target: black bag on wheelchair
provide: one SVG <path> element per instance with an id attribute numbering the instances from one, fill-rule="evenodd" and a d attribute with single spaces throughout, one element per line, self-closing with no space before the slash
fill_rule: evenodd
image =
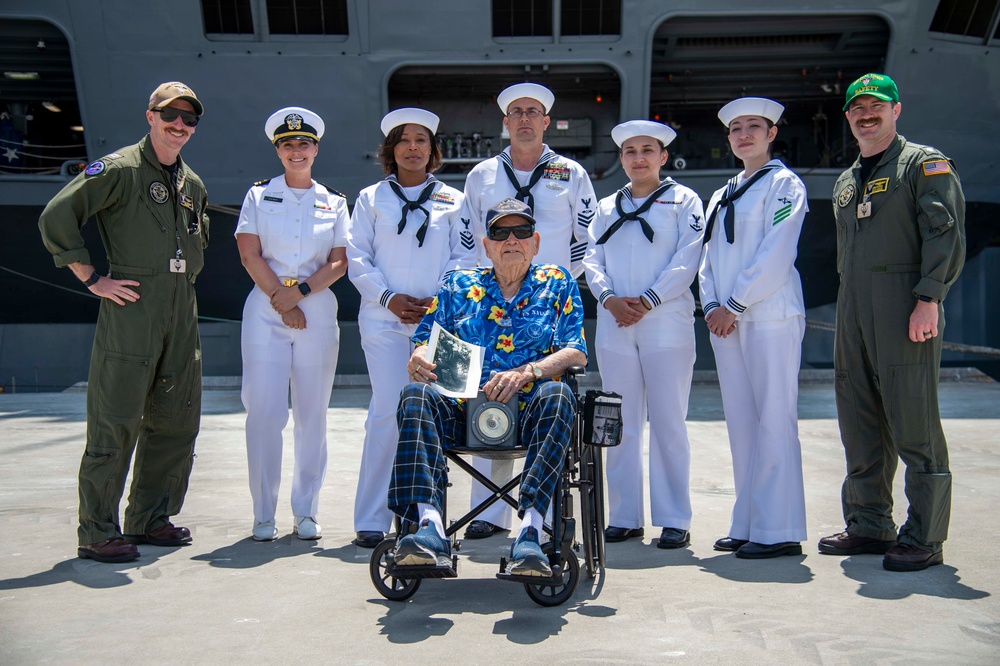
<path id="1" fill-rule="evenodd" d="M 621 443 L 622 435 L 622 398 L 620 394 L 593 389 L 586 391 L 584 400 L 583 443 L 594 446 L 605 447 L 617 446 Z"/>

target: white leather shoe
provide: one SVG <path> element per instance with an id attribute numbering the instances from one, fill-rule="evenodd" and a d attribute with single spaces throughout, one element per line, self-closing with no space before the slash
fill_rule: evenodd
<path id="1" fill-rule="evenodd" d="M 254 525 L 252 532 L 252 538 L 256 541 L 271 541 L 277 538 L 277 529 L 273 520 L 268 520 L 270 521 L 258 522 Z"/>
<path id="2" fill-rule="evenodd" d="M 293 532 L 299 539 L 306 540 L 312 540 L 322 538 L 322 530 L 320 526 L 316 521 L 314 517 L 308 516 L 304 517 L 300 516 L 295 516 L 295 523 L 293 527 Z"/>

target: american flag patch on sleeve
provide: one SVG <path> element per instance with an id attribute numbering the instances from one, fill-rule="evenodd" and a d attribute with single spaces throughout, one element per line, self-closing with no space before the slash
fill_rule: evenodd
<path id="1" fill-rule="evenodd" d="M 924 176 L 940 175 L 952 173 L 951 172 L 950 166 L 947 160 L 935 160 L 922 163 L 923 172 Z"/>

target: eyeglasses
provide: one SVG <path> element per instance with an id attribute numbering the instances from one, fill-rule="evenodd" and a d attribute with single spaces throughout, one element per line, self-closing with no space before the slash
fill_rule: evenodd
<path id="1" fill-rule="evenodd" d="M 170 107 L 165 107 L 160 109 L 152 109 L 152 111 L 159 113 L 163 121 L 167 123 L 171 123 L 179 117 L 180 117 L 185 126 L 194 127 L 198 124 L 200 117 L 194 113 Z"/>
<path id="2" fill-rule="evenodd" d="M 508 111 L 507 115 L 509 118 L 516 119 L 526 116 L 531 119 L 536 119 L 543 116 L 544 112 L 540 109 L 533 107 L 525 110 L 519 108 L 515 108 Z"/>
<path id="3" fill-rule="evenodd" d="M 509 237 L 510 233 L 513 233 L 514 237 L 521 240 L 529 238 L 534 234 L 534 227 L 529 224 L 515 226 L 507 227 L 491 227 L 487 234 L 490 240 L 495 241 L 506 241 Z"/>

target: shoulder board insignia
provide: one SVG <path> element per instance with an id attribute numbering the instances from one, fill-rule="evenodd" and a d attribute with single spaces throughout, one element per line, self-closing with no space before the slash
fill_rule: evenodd
<path id="1" fill-rule="evenodd" d="M 269 183 L 271 179 L 267 179 L 263 180 L 257 181 L 253 183 L 253 186 L 257 187 L 258 186 L 263 186 L 269 184 Z"/>
<path id="2" fill-rule="evenodd" d="M 951 169 L 947 160 L 943 159 L 927 161 L 922 163 L 923 175 L 925 176 L 942 175 L 951 173 Z"/>
<path id="3" fill-rule="evenodd" d="M 322 183 L 317 183 L 324 187 L 330 194 L 346 199 L 346 195 Z"/>
<path id="4" fill-rule="evenodd" d="M 94 162 L 87 166 L 84 172 L 87 176 L 92 176 L 100 174 L 104 171 L 106 166 L 104 162 L 100 160 Z"/>

